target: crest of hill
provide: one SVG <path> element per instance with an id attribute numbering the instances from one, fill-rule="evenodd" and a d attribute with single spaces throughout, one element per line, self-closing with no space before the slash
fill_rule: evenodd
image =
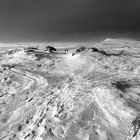
<path id="1" fill-rule="evenodd" d="M 108 38 L 106 39 L 102 42 L 99 44 L 108 45 L 116 45 L 122 47 L 126 47 L 126 46 L 130 47 L 134 46 L 135 47 L 140 47 L 140 42 L 135 40 L 129 39 L 114 39 Z"/>
<path id="2" fill-rule="evenodd" d="M 140 51 L 140 41 L 137 41 L 129 39 L 112 39 L 108 38 L 103 41 L 99 43 L 96 43 L 94 46 L 94 47 L 99 49 L 100 50 L 104 51 L 108 54 L 118 54 L 122 53 L 123 50 L 123 53 L 128 54 L 138 55 L 138 54 Z"/>
<path id="3" fill-rule="evenodd" d="M 108 49 L 117 49 L 115 50 L 124 49 L 140 49 L 140 41 L 137 41 L 129 39 L 112 39 L 108 38 L 103 41 L 99 43 L 97 43 L 96 42 L 95 47 L 99 48 Z"/>

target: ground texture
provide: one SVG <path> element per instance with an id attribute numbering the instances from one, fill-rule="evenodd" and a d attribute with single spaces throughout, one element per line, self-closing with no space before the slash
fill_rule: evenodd
<path id="1" fill-rule="evenodd" d="M 86 49 L 73 50 L 66 52 L 64 50 L 53 52 L 43 51 L 43 49 L 31 49 L 25 48 L 15 49 L 1 54 L 0 57 L 0 140 L 140 140 L 139 136 L 140 120 L 140 44 L 138 41 L 106 39 L 102 42 L 95 44 L 90 48 L 85 45 Z"/>

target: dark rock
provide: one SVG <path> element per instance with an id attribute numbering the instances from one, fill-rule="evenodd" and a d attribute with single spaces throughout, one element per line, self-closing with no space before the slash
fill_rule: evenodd
<path id="1" fill-rule="evenodd" d="M 56 48 L 55 48 L 51 46 L 47 46 L 45 50 L 45 51 L 52 52 L 56 52 L 57 51 Z"/>
<path id="2" fill-rule="evenodd" d="M 118 81 L 115 83 L 112 84 L 116 86 L 115 87 L 119 90 L 123 92 L 126 92 L 126 89 L 130 88 L 132 86 L 126 81 Z"/>
<path id="3" fill-rule="evenodd" d="M 83 46 L 75 50 L 72 54 L 72 56 L 81 52 L 85 51 L 86 49 L 87 48 Z"/>

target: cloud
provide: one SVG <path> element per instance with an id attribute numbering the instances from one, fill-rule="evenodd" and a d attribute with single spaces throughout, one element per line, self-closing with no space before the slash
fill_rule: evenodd
<path id="1" fill-rule="evenodd" d="M 91 33 L 109 31 L 115 31 L 124 32 L 131 31 L 140 32 L 140 26 L 139 28 L 140 18 L 139 20 L 140 12 L 140 1 L 138 0 L 79 0 L 23 0 L 0 0 L 0 37 L 7 38 L 13 37 L 18 38 L 18 37 L 23 38 L 31 38 L 29 39 L 38 38 L 50 38 L 54 36 L 61 36 L 78 33 L 76 34 Z"/>

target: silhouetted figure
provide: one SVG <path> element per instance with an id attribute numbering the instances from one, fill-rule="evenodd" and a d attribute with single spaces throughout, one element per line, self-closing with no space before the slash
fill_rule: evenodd
<path id="1" fill-rule="evenodd" d="M 45 50 L 45 51 L 52 52 L 50 53 L 55 52 L 57 51 L 56 48 L 55 48 L 51 46 L 47 46 Z"/>
<path id="2" fill-rule="evenodd" d="M 65 53 L 68 53 L 68 49 L 65 49 Z"/>

